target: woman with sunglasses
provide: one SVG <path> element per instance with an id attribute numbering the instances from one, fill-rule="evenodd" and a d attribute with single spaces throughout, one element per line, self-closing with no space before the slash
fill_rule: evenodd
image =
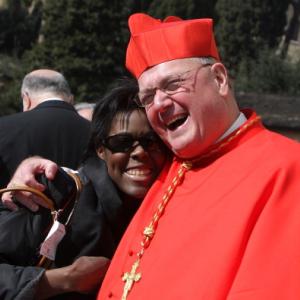
<path id="1" fill-rule="evenodd" d="M 47 270 L 37 267 L 15 267 L 5 264 L 0 266 L 0 273 L 3 265 L 7 275 L 0 282 L 0 298 L 5 300 L 16 299 L 43 299 L 68 292 L 67 294 L 55 297 L 61 299 L 95 299 L 95 296 L 84 296 L 77 292 L 87 292 L 99 285 L 99 273 L 103 272 L 103 276 L 108 265 L 106 260 L 97 260 L 96 255 L 111 258 L 120 239 L 130 220 L 153 182 L 160 172 L 167 159 L 167 150 L 163 144 L 150 127 L 143 109 L 138 107 L 133 100 L 137 92 L 137 84 L 130 80 L 124 80 L 106 94 L 96 105 L 92 120 L 90 142 L 82 167 L 79 171 L 84 186 L 63 239 L 58 245 L 54 263 L 55 269 Z M 23 177 L 24 183 L 19 178 L 18 183 L 28 184 Z M 28 206 L 27 200 L 23 198 L 23 205 Z M 37 210 L 37 205 L 30 206 L 33 210 Z M 81 256 L 94 256 L 89 258 L 82 258 Z M 60 168 L 59 172 L 63 172 Z"/>

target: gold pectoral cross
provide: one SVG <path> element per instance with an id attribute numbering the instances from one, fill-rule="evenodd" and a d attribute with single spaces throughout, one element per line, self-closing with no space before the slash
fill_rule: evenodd
<path id="1" fill-rule="evenodd" d="M 123 276 L 122 279 L 125 283 L 123 290 L 122 298 L 120 299 L 125 300 L 126 300 L 128 295 L 128 294 L 132 288 L 135 282 L 139 281 L 141 277 L 141 273 L 136 273 L 136 271 L 139 266 L 139 258 L 132 266 L 131 270 L 130 272 L 126 272 Z"/>

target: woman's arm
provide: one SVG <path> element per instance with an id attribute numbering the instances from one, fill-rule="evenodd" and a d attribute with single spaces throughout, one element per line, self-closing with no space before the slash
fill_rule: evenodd
<path id="1" fill-rule="evenodd" d="M 37 287 L 35 299 L 39 300 L 48 298 L 57 295 L 70 292 L 75 292 L 87 294 L 92 293 L 98 290 L 108 268 L 110 260 L 104 257 L 93 257 L 83 256 L 74 261 L 72 265 L 56 269 L 47 270 L 42 277 Z"/>
<path id="2" fill-rule="evenodd" d="M 37 267 L 26 267 L 16 266 L 4 263 L 0 263 L 0 300 L 11 300 L 34 299 L 38 300 L 42 299 L 46 299 L 53 296 L 70 292 L 76 292 L 86 294 L 96 292 L 99 288 L 109 265 L 110 260 L 104 257 L 93 257 L 83 256 L 74 261 L 72 265 L 60 268 L 45 271 L 44 269 Z"/>

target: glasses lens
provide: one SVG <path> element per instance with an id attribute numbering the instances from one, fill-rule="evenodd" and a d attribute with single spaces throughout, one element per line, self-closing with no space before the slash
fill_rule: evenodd
<path id="1" fill-rule="evenodd" d="M 106 147 L 114 153 L 117 152 L 126 152 L 130 150 L 134 142 L 134 140 L 132 136 L 128 134 L 120 134 L 112 136 L 106 138 L 103 142 L 104 146 Z"/>
<path id="2" fill-rule="evenodd" d="M 160 141 L 158 137 L 155 133 L 151 132 L 139 138 L 139 142 L 145 150 L 149 150 L 158 148 L 160 144 Z"/>
<path id="3" fill-rule="evenodd" d="M 156 149 L 160 148 L 161 142 L 158 136 L 153 132 L 150 132 L 138 138 L 134 138 L 131 134 L 118 134 L 113 136 L 107 137 L 107 138 L 103 140 L 103 145 L 107 148 L 113 153 L 121 152 L 124 153 L 130 151 L 134 148 L 139 144 L 143 147 L 143 149 L 147 151 Z M 136 140 L 138 143 L 135 144 Z"/>
<path id="4" fill-rule="evenodd" d="M 135 103 L 140 107 L 145 107 L 145 106 L 142 102 L 139 95 L 137 94 L 134 98 Z"/>

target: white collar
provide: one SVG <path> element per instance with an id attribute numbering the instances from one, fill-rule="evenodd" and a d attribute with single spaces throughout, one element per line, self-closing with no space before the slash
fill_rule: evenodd
<path id="1" fill-rule="evenodd" d="M 65 101 L 63 99 L 55 97 L 56 98 L 52 97 L 50 98 L 46 98 L 41 100 L 40 103 L 47 101 L 53 100 L 60 101 Z"/>
<path id="2" fill-rule="evenodd" d="M 230 127 L 225 132 L 222 136 L 218 138 L 216 142 L 218 142 L 223 139 L 229 135 L 238 128 L 242 125 L 247 121 L 247 119 L 243 113 L 241 111 L 238 117 Z"/>

